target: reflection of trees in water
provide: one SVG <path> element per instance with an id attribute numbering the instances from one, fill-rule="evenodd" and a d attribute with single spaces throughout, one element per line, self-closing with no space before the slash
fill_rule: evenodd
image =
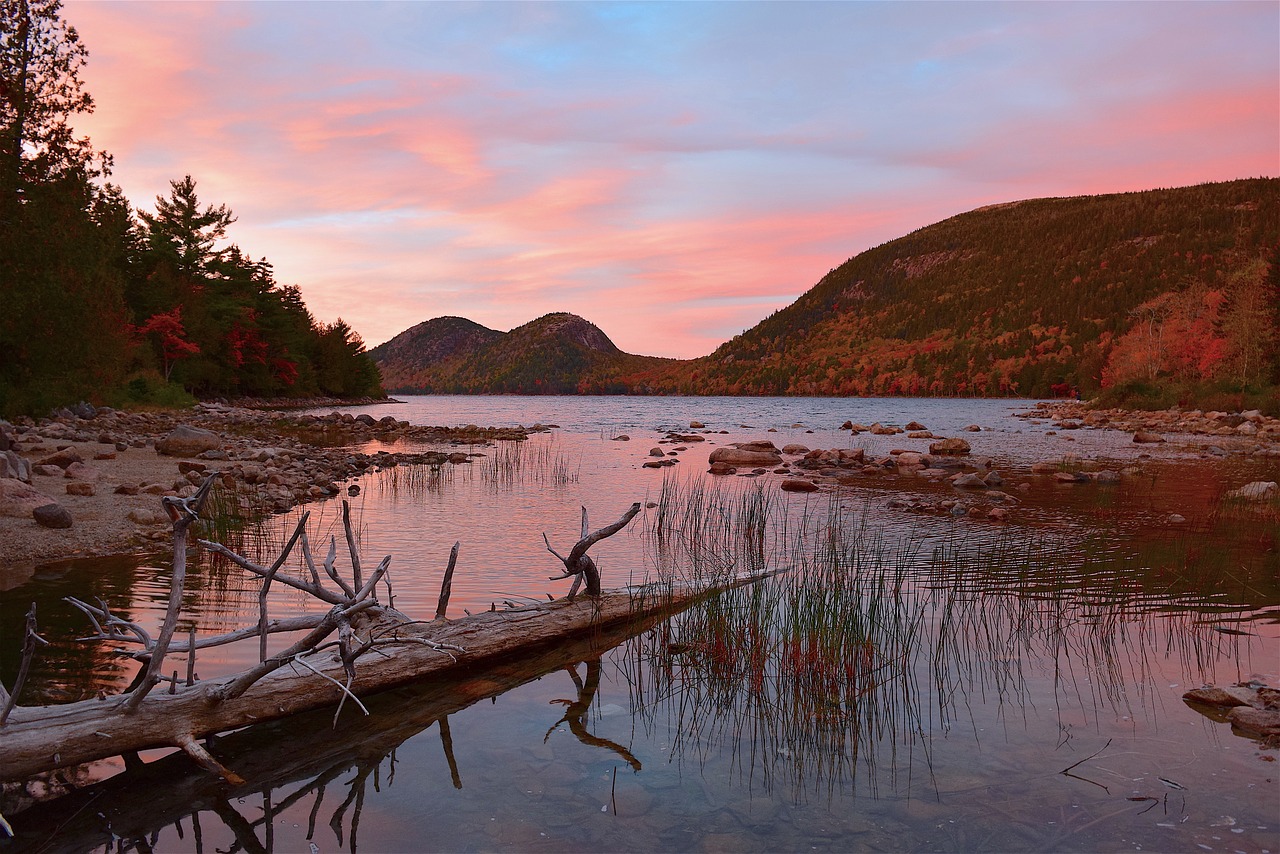
<path id="1" fill-rule="evenodd" d="M 1222 667 L 1233 680 L 1250 648 L 1248 635 L 1225 633 L 1220 625 L 1259 617 L 1257 597 L 1222 581 L 1172 597 L 1153 593 L 1153 578 L 1108 555 L 1101 562 L 1046 542 L 1007 536 L 995 542 L 947 541 L 928 552 L 882 539 L 859 518 L 852 520 L 835 505 L 790 520 L 791 536 L 743 536 L 743 517 L 756 521 L 766 499 L 703 492 L 675 496 L 686 503 L 667 512 L 668 526 L 649 533 L 655 562 L 698 575 L 762 563 L 791 565 L 791 572 L 697 605 L 652 632 L 628 642 L 619 656 L 640 718 L 651 730 L 671 734 L 673 755 L 701 763 L 713 752 L 728 749 L 743 780 L 771 789 L 789 783 L 797 799 L 824 788 L 830 792 L 860 784 L 873 795 L 884 782 L 896 787 L 902 774 L 930 772 L 932 739 L 957 727 L 976 728 L 972 706 L 993 704 L 1001 720 L 1040 714 L 1035 705 L 1050 698 L 1064 738 L 1070 738 L 1070 718 L 1098 721 L 1107 713 L 1128 714 L 1154 709 L 1164 668 L 1177 667 L 1181 681 L 1199 682 Z"/>

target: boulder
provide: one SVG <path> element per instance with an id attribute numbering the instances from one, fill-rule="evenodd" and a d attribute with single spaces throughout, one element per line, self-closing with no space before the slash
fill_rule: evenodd
<path id="1" fill-rule="evenodd" d="M 734 466 L 726 462 L 712 462 L 708 471 L 712 475 L 731 475 L 736 474 L 737 470 Z"/>
<path id="2" fill-rule="evenodd" d="M 818 485 L 809 480 L 791 479 L 784 479 L 781 484 L 781 489 L 785 491 L 794 492 L 813 492 L 819 489 Z"/>
<path id="3" fill-rule="evenodd" d="M 69 465 L 63 474 L 67 478 L 80 481 L 95 482 L 101 478 L 101 472 L 97 469 L 91 467 L 83 463 L 76 462 Z"/>
<path id="4" fill-rule="evenodd" d="M 71 495 L 89 497 L 96 495 L 96 483 L 85 481 L 74 480 L 66 484 L 66 494 Z"/>
<path id="5" fill-rule="evenodd" d="M 952 485 L 958 488 L 981 489 L 986 489 L 988 485 L 983 479 L 976 474 L 970 473 L 965 473 L 954 476 L 951 481 Z"/>
<path id="6" fill-rule="evenodd" d="M 931 454 L 938 455 L 962 455 L 970 453 L 971 447 L 965 440 L 957 438 L 948 438 L 930 444 L 929 449 Z"/>
<path id="7" fill-rule="evenodd" d="M 1226 716 L 1228 721 L 1236 728 L 1252 736 L 1273 737 L 1280 735 L 1280 711 L 1269 709 L 1261 709 L 1245 706 L 1232 709 Z"/>
<path id="8" fill-rule="evenodd" d="M 622 434 L 612 438 L 612 441 L 630 441 L 629 435 Z"/>
<path id="9" fill-rule="evenodd" d="M 0 478 L 11 478 L 30 483 L 33 473 L 33 469 L 31 463 L 12 451 L 7 449 L 0 452 Z"/>
<path id="10" fill-rule="evenodd" d="M 73 520 L 68 510 L 57 503 L 48 503 L 46 498 L 46 503 L 32 510 L 31 515 L 37 523 L 46 528 L 63 529 L 72 527 Z"/>
<path id="11" fill-rule="evenodd" d="M 1276 482 L 1270 482 L 1256 481 L 1229 492 L 1224 496 L 1231 499 L 1258 501 L 1270 500 L 1280 490 L 1280 485 Z"/>
<path id="12" fill-rule="evenodd" d="M 1185 692 L 1182 698 L 1186 701 L 1196 702 L 1219 707 L 1228 707 L 1247 706 L 1251 705 L 1255 694 L 1252 690 L 1235 686 L 1225 688 L 1214 686 L 1206 686 Z"/>
<path id="13" fill-rule="evenodd" d="M 689 423 L 689 429 L 705 429 L 705 423 L 698 421 L 694 420 Z"/>
<path id="14" fill-rule="evenodd" d="M 925 431 L 928 429 L 922 424 L 914 420 L 909 422 L 905 425 L 905 429 L 909 431 Z"/>
<path id="15" fill-rule="evenodd" d="M 78 463 L 83 462 L 83 457 L 73 448 L 67 448 L 47 456 L 37 461 L 36 465 L 54 465 L 60 468 L 65 469 L 73 463 Z"/>
<path id="16" fill-rule="evenodd" d="M 665 457 L 666 455 L 664 451 L 660 448 L 654 447 L 649 452 L 649 456 L 654 457 Z"/>
<path id="17" fill-rule="evenodd" d="M 1164 443 L 1166 440 L 1162 435 L 1147 431 L 1138 431 L 1133 436 L 1132 441 L 1136 443 Z"/>
<path id="18" fill-rule="evenodd" d="M 713 450 L 709 457 L 709 462 L 714 463 L 721 462 L 736 465 L 765 466 L 778 466 L 782 461 L 780 454 L 775 450 L 771 451 L 729 447 L 723 447 Z"/>
<path id="19" fill-rule="evenodd" d="M 6 516 L 18 518 L 29 518 L 36 508 L 50 503 L 49 497 L 23 482 L 13 478 L 2 478 L 0 482 L 0 516 Z"/>
<path id="20" fill-rule="evenodd" d="M 801 455 L 809 453 L 809 449 L 806 445 L 792 443 L 784 446 L 781 453 L 788 455 Z"/>
<path id="21" fill-rule="evenodd" d="M 223 444 L 219 435 L 211 431 L 186 425 L 180 425 L 156 443 L 156 451 L 162 455 L 180 457 L 192 457 L 208 451 L 219 450 Z"/>

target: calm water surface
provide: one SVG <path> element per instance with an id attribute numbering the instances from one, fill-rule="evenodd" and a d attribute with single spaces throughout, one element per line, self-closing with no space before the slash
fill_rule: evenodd
<path id="1" fill-rule="evenodd" d="M 562 553 L 576 540 L 582 506 L 596 527 L 615 520 L 634 500 L 653 504 L 628 529 L 594 548 L 607 586 L 673 573 L 784 564 L 793 571 L 756 588 L 736 592 L 634 633 L 595 637 L 448 685 L 416 685 L 372 699 L 369 719 L 348 708 L 335 727 L 331 709 L 223 738 L 218 749 L 250 783 L 234 790 L 160 751 L 137 769 L 110 761 L 64 774 L 80 788 L 55 800 L 36 797 L 66 785 L 45 779 L 8 791 L 1 809 L 20 835 L 7 850 L 308 851 L 522 850 L 1151 850 L 1280 851 L 1276 752 L 1185 705 L 1180 694 L 1205 682 L 1280 681 L 1280 571 L 1275 513 L 1220 505 L 1221 492 L 1254 479 L 1280 480 L 1276 460 L 1210 456 L 1195 449 L 1135 447 L 1126 434 L 1087 430 L 1051 435 L 1052 424 L 1013 417 L 1028 401 L 810 399 L 418 397 L 366 410 L 429 425 L 559 425 L 525 442 L 470 448 L 471 462 L 435 470 L 404 466 L 364 475 L 352 504 L 366 563 L 391 553 L 397 608 L 429 616 L 451 544 L 462 543 L 450 615 L 566 593 L 542 534 Z M 709 450 L 729 442 L 764 438 L 811 447 L 926 450 L 928 441 L 839 431 L 843 421 L 900 425 L 918 420 L 937 435 L 962 435 L 1004 475 L 1015 503 L 1010 524 L 888 509 L 887 501 L 904 494 L 931 502 L 956 496 L 951 486 L 876 474 L 834 493 L 791 495 L 777 490 L 778 476 L 712 479 L 704 474 Z M 0 599 L 0 677 L 12 685 L 23 610 L 34 599 L 55 649 L 42 656 L 27 702 L 71 700 L 124 688 L 133 672 L 98 647 L 73 643 L 86 627 L 60 597 L 99 595 L 133 620 L 158 624 L 167 590 L 166 556 L 50 565 Z M 188 613 L 201 632 L 217 633 L 255 621 L 256 584 L 224 566 L 201 562 L 191 580 Z M 1061 486 L 1028 470 L 1043 459 L 1129 470 L 1119 486 Z M 711 430 L 660 471 L 640 467 L 668 430 L 687 431 L 695 419 Z M 338 501 L 308 505 L 314 541 L 342 532 Z M 238 546 L 268 554 L 297 521 L 297 510 Z M 203 677 L 240 668 L 249 650 L 197 659 Z M 315 609 L 300 595 L 277 595 L 272 616 Z M 769 521 L 759 529 L 736 514 L 761 507 Z"/>

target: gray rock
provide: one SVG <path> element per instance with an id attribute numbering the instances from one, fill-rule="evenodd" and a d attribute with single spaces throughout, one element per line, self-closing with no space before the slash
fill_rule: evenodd
<path id="1" fill-rule="evenodd" d="M 29 461 L 10 450 L 0 451 L 0 478 L 11 478 L 30 483 L 33 475 L 33 468 Z"/>
<path id="2" fill-rule="evenodd" d="M 194 457 L 207 451 L 216 450 L 222 448 L 222 439 L 212 431 L 181 424 L 156 443 L 156 451 L 162 455 L 180 457 Z"/>
<path id="3" fill-rule="evenodd" d="M 958 488 L 981 489 L 986 489 L 988 485 L 982 478 L 975 474 L 971 473 L 965 473 L 955 476 L 951 481 L 953 486 Z"/>
<path id="4" fill-rule="evenodd" d="M 1256 481 L 1226 493 L 1226 498 L 1256 501 L 1265 501 L 1276 495 L 1280 489 L 1280 485 L 1276 482 L 1270 482 Z"/>
<path id="5" fill-rule="evenodd" d="M 73 520 L 69 512 L 62 506 L 56 503 L 46 503 L 31 510 L 32 517 L 43 527 L 55 529 L 63 529 L 72 527 Z"/>

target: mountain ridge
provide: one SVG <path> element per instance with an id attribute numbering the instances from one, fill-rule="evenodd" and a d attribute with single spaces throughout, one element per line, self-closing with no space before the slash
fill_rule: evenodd
<path id="1" fill-rule="evenodd" d="M 389 346 L 411 330 L 372 351 L 390 391 L 426 390 L 468 393 L 636 393 L 760 395 L 980 395 L 1045 396 L 1145 381 L 1233 381 L 1242 386 L 1279 381 L 1257 367 L 1267 361 L 1275 369 L 1280 308 L 1265 309 L 1280 235 L 1280 179 L 1260 178 L 1131 193 L 1019 200 L 980 207 L 945 219 L 855 255 L 831 270 L 799 298 L 701 358 L 678 360 L 624 354 L 591 322 L 562 312 L 545 316 L 479 346 L 462 349 L 413 373 Z M 1142 340 L 1140 322 L 1167 332 L 1169 341 L 1156 346 Z M 589 328 L 609 345 L 595 350 L 573 335 Z"/>

